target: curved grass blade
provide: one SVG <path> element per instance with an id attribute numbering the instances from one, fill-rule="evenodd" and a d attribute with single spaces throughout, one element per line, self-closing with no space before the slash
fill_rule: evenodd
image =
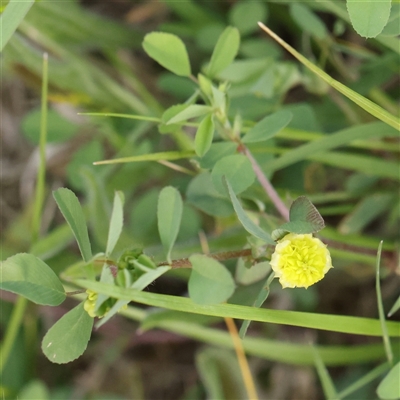
<path id="1" fill-rule="evenodd" d="M 398 130 L 400 130 L 400 119 L 391 114 L 379 106 L 363 96 L 359 94 L 333 78 L 321 69 L 309 61 L 302 55 L 293 48 L 267 27 L 263 23 L 259 22 L 259 26 L 288 51 L 304 65 L 335 89 L 347 97 L 366 111 L 372 115 Z"/>

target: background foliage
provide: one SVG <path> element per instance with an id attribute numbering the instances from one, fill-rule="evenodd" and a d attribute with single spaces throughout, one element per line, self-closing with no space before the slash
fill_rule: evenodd
<path id="1" fill-rule="evenodd" d="M 176 2 L 165 0 L 158 2 L 6 2 L 2 18 L 2 147 L 1 226 L 2 290 L 1 311 L 2 342 L 1 383 L 4 398 L 49 399 L 145 398 L 156 399 L 246 398 L 242 377 L 222 316 L 252 321 L 243 342 L 260 398 L 377 398 L 396 398 L 400 334 L 395 302 L 399 294 L 398 263 L 399 203 L 399 2 L 384 1 L 365 4 L 355 1 Z M 258 182 L 249 161 L 218 126 L 231 122 L 231 132 L 242 132 L 242 139 L 287 206 L 299 196 L 306 195 L 323 215 L 327 227 L 317 235 L 329 246 L 335 267 L 322 282 L 307 289 L 282 290 L 274 280 L 265 292 L 268 266 L 248 269 L 248 260 L 214 261 L 209 266 L 213 279 L 205 273 L 203 252 L 238 251 L 245 246 L 257 249 L 270 239 L 270 233 L 284 222 Z M 120 300 L 112 314 L 131 300 L 135 302 L 108 322 L 106 316 L 92 333 L 93 320 L 76 301 L 87 298 L 82 294 L 65 297 L 64 289 L 74 291 L 81 286 Z M 116 256 L 140 247 L 150 257 L 134 258 L 140 272 L 132 283 L 126 274 L 120 277 L 121 286 L 105 286 L 114 279 L 101 264 L 86 268 L 93 255 Z M 258 27 L 260 20 L 291 45 L 299 62 Z M 190 256 L 193 272 L 156 264 Z M 378 304 L 387 312 L 392 308 L 393 320 L 386 323 L 388 333 L 380 326 Z M 73 347 L 61 346 L 62 353 L 52 351 L 56 339 Z M 49 53 L 48 74 L 43 72 L 43 51 Z M 380 279 L 377 250 L 382 239 Z M 100 284 L 86 279 L 101 273 Z M 245 307 L 261 304 L 268 297 L 263 309 Z M 92 165 L 100 160 L 114 160 L 107 164 Z M 38 306 L 12 294 L 24 295 Z M 204 298 L 204 288 L 215 288 Z M 312 63 L 310 71 L 301 61 Z M 227 177 L 228 189 L 220 178 Z M 229 299 L 229 304 L 214 304 Z"/>

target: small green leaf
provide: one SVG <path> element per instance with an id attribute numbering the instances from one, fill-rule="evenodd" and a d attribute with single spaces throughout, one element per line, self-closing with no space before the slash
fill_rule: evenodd
<path id="1" fill-rule="evenodd" d="M 207 305 L 220 303 L 228 300 L 235 290 L 235 284 L 233 278 L 224 265 L 214 259 L 207 256 L 198 254 L 199 255 L 192 255 L 189 259 L 192 265 L 192 270 L 188 285 L 190 299 L 191 298 L 196 304 Z"/>
<path id="2" fill-rule="evenodd" d="M 213 120 L 212 115 L 207 115 L 201 122 L 197 130 L 195 138 L 195 149 L 196 153 L 199 157 L 203 157 L 207 153 L 211 146 L 214 134 L 214 124 Z"/>
<path id="3" fill-rule="evenodd" d="M 307 222 L 311 224 L 314 230 L 312 233 L 318 232 L 319 230 L 323 229 L 325 225 L 322 217 L 316 208 L 306 196 L 300 196 L 293 202 L 290 208 L 290 213 L 289 217 L 291 222 L 295 222 L 299 221 L 303 222 Z"/>
<path id="4" fill-rule="evenodd" d="M 353 27 L 359 35 L 368 38 L 375 37 L 380 34 L 387 23 L 389 19 L 391 6 L 391 0 L 376 0 L 372 1 L 360 0 L 347 0 L 347 8 L 350 18 Z"/>
<path id="5" fill-rule="evenodd" d="M 237 147 L 236 143 L 231 142 L 227 142 L 223 142 L 213 143 L 210 148 L 206 155 L 200 160 L 200 165 L 202 169 L 209 169 L 213 168 L 216 163 L 225 156 L 234 154 Z"/>
<path id="6" fill-rule="evenodd" d="M 260 121 L 244 136 L 242 141 L 245 143 L 250 143 L 264 141 L 269 139 L 275 135 L 289 124 L 293 116 L 292 112 L 281 110 L 264 118 Z"/>
<path id="7" fill-rule="evenodd" d="M 271 236 L 276 241 L 281 239 L 289 232 L 299 234 L 308 234 L 317 232 L 324 228 L 325 226 L 324 220 L 316 208 L 306 196 L 299 196 L 292 204 L 290 210 L 290 216 L 289 214 L 290 221 L 280 226 L 272 232 Z"/>
<path id="8" fill-rule="evenodd" d="M 46 357 L 53 363 L 62 364 L 70 362 L 82 355 L 86 348 L 91 334 L 93 324 L 93 320 L 84 309 L 82 302 L 58 320 L 49 330 L 44 337 L 42 343 L 42 350 Z"/>
<path id="9" fill-rule="evenodd" d="M 210 173 L 206 172 L 195 176 L 188 186 L 186 194 L 186 201 L 209 215 L 217 217 L 226 217 L 232 215 L 234 212 L 230 200 L 219 193 L 214 187 Z"/>
<path id="10" fill-rule="evenodd" d="M 190 105 L 170 119 L 165 123 L 168 125 L 184 121 L 186 121 L 189 119 L 197 117 L 202 116 L 211 112 L 212 108 L 208 106 L 202 105 L 192 104 L 194 105 Z"/>
<path id="11" fill-rule="evenodd" d="M 290 5 L 290 14 L 293 19 L 296 23 L 303 31 L 308 33 L 320 39 L 324 39 L 328 36 L 327 31 L 325 26 L 318 16 L 312 12 L 309 8 L 299 3 L 295 3 Z"/>
<path id="12" fill-rule="evenodd" d="M 84 214 L 78 199 L 72 191 L 66 188 L 60 188 L 53 192 L 53 196 L 60 210 L 70 227 L 76 239 L 84 261 L 88 262 L 92 257 L 91 245 L 90 243 Z"/>
<path id="13" fill-rule="evenodd" d="M 37 304 L 56 306 L 60 304 L 65 300 L 66 296 L 63 286 L 57 276 L 48 265 L 38 258 L 31 254 L 23 253 L 15 255 L 0 263 L 0 288 L 20 295 Z"/>
<path id="14" fill-rule="evenodd" d="M 380 383 L 377 389 L 377 393 L 380 399 L 387 400 L 395 400 L 400 398 L 400 387 L 399 383 L 400 369 L 400 362 L 393 366 L 389 372 Z"/>
<path id="15" fill-rule="evenodd" d="M 216 45 L 213 51 L 211 59 L 207 69 L 207 75 L 212 78 L 217 74 L 230 65 L 236 56 L 239 48 L 240 42 L 240 37 L 238 29 L 233 27 L 227 27 L 220 36 Z"/>
<path id="16" fill-rule="evenodd" d="M 235 194 L 239 194 L 248 188 L 255 181 L 255 174 L 251 164 L 247 157 L 241 154 L 236 154 L 224 157 L 216 163 L 212 171 L 212 181 L 215 188 L 220 194 L 227 195 L 227 190 L 222 179 L 224 175 L 229 182 Z"/>
<path id="17" fill-rule="evenodd" d="M 178 234 L 182 216 L 183 206 L 181 195 L 175 188 L 170 186 L 162 189 L 159 196 L 158 201 L 157 215 L 158 221 L 158 228 L 161 241 L 163 245 L 166 256 L 168 262 L 171 263 L 171 251 Z"/>
<path id="18" fill-rule="evenodd" d="M 268 261 L 261 262 L 250 266 L 252 267 L 247 268 L 243 259 L 241 257 L 238 261 L 235 276 L 237 282 L 242 285 L 250 285 L 261 280 L 261 279 L 265 278 L 267 274 L 272 270 Z"/>
<path id="19" fill-rule="evenodd" d="M 116 191 L 114 197 L 114 201 L 109 230 L 107 244 L 106 252 L 106 256 L 108 256 L 112 253 L 122 231 L 123 225 L 123 212 L 124 196 L 121 191 Z"/>
<path id="20" fill-rule="evenodd" d="M 243 226 L 249 233 L 270 244 L 275 244 L 269 235 L 252 221 L 246 214 L 242 207 L 233 190 L 230 184 L 226 178 L 223 178 L 226 183 L 233 206 L 238 217 Z"/>
<path id="21" fill-rule="evenodd" d="M 174 35 L 169 33 L 157 32 L 153 32 L 146 35 L 143 42 L 143 47 L 147 54 L 165 68 L 177 75 L 184 76 L 191 76 L 191 69 L 188 54 L 185 46 L 181 39 Z"/>

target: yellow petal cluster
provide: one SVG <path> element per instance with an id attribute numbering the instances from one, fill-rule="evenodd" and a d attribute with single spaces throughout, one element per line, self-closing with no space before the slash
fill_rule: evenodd
<path id="1" fill-rule="evenodd" d="M 84 303 L 84 309 L 92 318 L 96 317 L 95 306 L 98 295 L 97 293 L 89 289 L 85 292 L 89 295 Z"/>
<path id="2" fill-rule="evenodd" d="M 332 266 L 331 257 L 326 245 L 320 240 L 312 236 L 312 234 L 296 234 L 290 233 L 285 236 L 279 241 L 271 258 L 270 264 L 275 274 L 283 288 L 287 288 L 302 287 L 306 288 L 321 280 Z"/>

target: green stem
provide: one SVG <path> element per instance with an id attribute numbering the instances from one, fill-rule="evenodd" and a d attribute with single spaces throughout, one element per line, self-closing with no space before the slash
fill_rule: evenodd
<path id="1" fill-rule="evenodd" d="M 44 52 L 43 61 L 42 88 L 41 111 L 40 138 L 39 146 L 40 156 L 40 162 L 37 174 L 37 178 L 36 187 L 34 208 L 32 224 L 32 243 L 36 242 L 39 236 L 40 228 L 41 214 L 44 200 L 45 184 L 46 160 L 47 125 L 47 100 L 48 78 L 48 54 Z"/>
<path id="2" fill-rule="evenodd" d="M 4 367 L 7 362 L 9 356 L 15 341 L 24 315 L 27 303 L 27 299 L 23 297 L 18 297 L 17 301 L 13 309 L 10 321 L 7 326 L 7 328 L 4 339 L 2 345 L 0 349 L 0 375 L 2 374 Z"/>

